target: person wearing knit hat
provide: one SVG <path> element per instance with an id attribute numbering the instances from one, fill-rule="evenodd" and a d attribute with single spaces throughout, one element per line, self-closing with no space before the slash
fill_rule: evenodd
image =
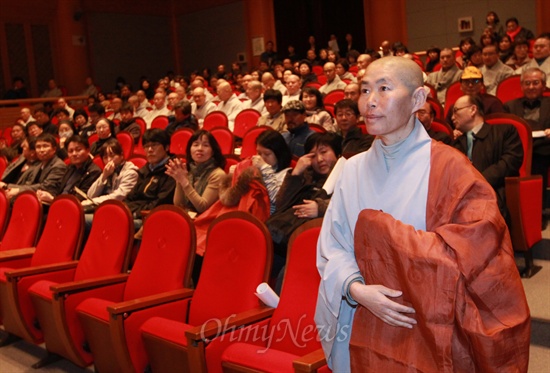
<path id="1" fill-rule="evenodd" d="M 305 121 L 306 117 L 306 110 L 304 105 L 301 101 L 293 100 L 285 104 L 282 110 L 285 118 L 285 122 L 287 126 L 288 132 L 283 133 L 283 137 L 289 146 L 293 155 L 300 157 L 304 155 L 304 145 L 308 137 L 312 135 L 314 131 L 310 129 L 307 122 Z"/>

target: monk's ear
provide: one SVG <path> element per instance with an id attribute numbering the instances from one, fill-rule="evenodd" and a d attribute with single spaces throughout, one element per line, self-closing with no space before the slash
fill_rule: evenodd
<path id="1" fill-rule="evenodd" d="M 413 101 L 413 112 L 420 110 L 425 103 L 427 99 L 427 93 L 425 88 L 423 87 L 419 87 L 414 90 L 412 97 Z"/>

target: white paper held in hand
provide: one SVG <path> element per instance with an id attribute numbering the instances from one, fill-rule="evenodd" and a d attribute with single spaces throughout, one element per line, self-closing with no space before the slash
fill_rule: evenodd
<path id="1" fill-rule="evenodd" d="M 256 291 L 255 295 L 265 304 L 270 307 L 275 308 L 278 306 L 279 301 L 279 297 L 267 283 L 263 282 L 263 283 L 259 284 Z"/>

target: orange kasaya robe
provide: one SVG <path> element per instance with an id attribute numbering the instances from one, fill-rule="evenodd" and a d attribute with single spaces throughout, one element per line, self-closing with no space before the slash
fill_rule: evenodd
<path id="1" fill-rule="evenodd" d="M 515 263 L 508 230 L 499 212 L 492 189 L 475 170 L 463 167 L 461 163 L 447 161 L 448 149 L 440 145 L 432 145 L 431 164 L 426 215 L 427 231 L 419 231 L 383 212 L 366 209 L 360 213 L 355 229 L 355 255 L 361 274 L 367 284 L 379 284 L 404 292 L 401 297 L 390 299 L 414 308 L 417 324 L 411 329 L 387 325 L 362 306 L 358 306 L 354 319 L 350 344 L 351 367 L 353 372 L 527 372 L 530 340 L 530 316 L 524 292 Z"/>

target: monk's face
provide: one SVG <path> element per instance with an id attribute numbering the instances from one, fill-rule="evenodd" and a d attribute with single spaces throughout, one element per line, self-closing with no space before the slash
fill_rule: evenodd
<path id="1" fill-rule="evenodd" d="M 376 61 L 369 65 L 361 83 L 361 94 L 359 100 L 359 109 L 364 118 L 368 134 L 380 136 L 385 145 L 390 145 L 406 138 L 414 126 L 413 115 L 425 101 L 425 94 L 422 88 L 417 88 L 411 92 L 411 88 L 405 85 L 405 81 L 419 80 L 415 69 L 414 62 L 404 59 L 388 57 Z"/>

